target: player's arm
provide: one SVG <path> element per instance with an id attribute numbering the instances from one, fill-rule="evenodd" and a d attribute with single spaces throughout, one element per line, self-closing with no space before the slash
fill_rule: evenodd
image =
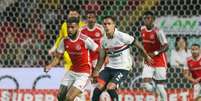
<path id="1" fill-rule="evenodd" d="M 182 72 L 185 78 L 186 78 L 191 82 L 194 84 L 198 83 L 199 82 L 201 78 L 195 79 L 193 78 L 191 73 L 188 67 L 189 67 L 188 63 L 186 63 L 188 62 L 184 63 L 184 65 L 182 69 Z"/>
<path id="2" fill-rule="evenodd" d="M 57 51 L 55 56 L 54 57 L 54 58 L 51 63 L 46 66 L 45 65 L 44 72 L 48 72 L 52 67 L 54 67 L 58 64 L 59 64 L 60 61 L 63 56 L 64 50 L 65 52 L 64 48 L 64 44 L 63 40 L 65 39 L 62 39 L 59 45 L 59 46 L 56 51 Z"/>
<path id="3" fill-rule="evenodd" d="M 54 67 L 59 64 L 60 61 L 63 55 L 64 54 L 57 53 L 56 54 L 53 59 L 51 63 L 45 66 L 44 71 L 44 72 L 48 72 L 52 67 Z"/>
<path id="4" fill-rule="evenodd" d="M 169 47 L 167 40 L 163 31 L 161 30 L 160 29 L 157 33 L 157 36 L 162 46 L 161 45 L 160 49 L 157 50 L 152 53 L 149 54 L 152 56 L 154 56 L 159 55 L 159 54 L 167 51 Z"/>
<path id="5" fill-rule="evenodd" d="M 184 77 L 188 79 L 188 80 L 194 84 L 198 83 L 199 82 L 201 78 L 195 79 L 192 77 L 192 75 L 188 69 L 184 69 L 182 72 L 183 72 Z"/>
<path id="6" fill-rule="evenodd" d="M 59 34 L 57 38 L 56 39 L 55 43 L 51 49 L 50 49 L 48 53 L 51 54 L 56 51 L 57 47 L 58 48 L 61 41 L 64 36 L 64 31 L 66 26 L 67 29 L 67 27 L 66 23 L 63 23 L 59 32 Z M 67 34 L 67 33 L 66 32 L 66 34 Z"/>
<path id="7" fill-rule="evenodd" d="M 148 63 L 151 63 L 152 59 L 151 61 L 151 58 L 146 51 L 142 45 L 135 39 L 133 39 L 135 38 L 127 34 L 121 34 L 120 39 L 122 41 L 126 44 L 135 46 L 136 47 L 140 50 L 141 53 L 142 51 L 143 55 Z"/>
<path id="8" fill-rule="evenodd" d="M 132 45 L 136 46 L 143 55 L 148 63 L 151 64 L 152 63 L 152 59 L 151 58 L 144 48 L 139 41 L 135 40 L 132 42 Z"/>
<path id="9" fill-rule="evenodd" d="M 99 56 L 94 72 L 93 70 L 93 74 L 97 74 L 96 70 L 97 71 L 99 71 L 99 70 L 102 66 L 104 62 L 105 58 L 105 53 L 104 49 L 103 49 L 99 47 L 98 46 L 92 39 L 88 37 L 85 42 L 86 42 L 87 48 L 91 50 L 91 51 L 98 52 L 99 52 Z"/>
<path id="10" fill-rule="evenodd" d="M 100 48 L 99 53 L 99 55 L 97 63 L 95 67 L 94 72 L 96 72 L 97 73 L 101 68 L 105 61 L 106 55 L 106 53 L 104 49 L 102 48 Z"/>

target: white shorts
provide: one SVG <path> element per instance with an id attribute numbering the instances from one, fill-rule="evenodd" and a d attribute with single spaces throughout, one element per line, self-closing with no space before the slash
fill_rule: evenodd
<path id="1" fill-rule="evenodd" d="M 142 77 L 145 78 L 154 78 L 156 80 L 166 80 L 167 76 L 166 78 L 167 71 L 167 68 L 165 67 L 161 67 L 157 68 L 149 66 L 145 64 L 144 65 L 143 72 L 142 73 Z"/>
<path id="2" fill-rule="evenodd" d="M 81 91 L 83 92 L 84 91 L 88 81 L 89 81 L 89 74 L 85 73 L 76 73 L 72 71 L 67 71 L 64 76 L 61 82 L 62 85 L 69 87 L 73 86 L 77 88 Z"/>
<path id="3" fill-rule="evenodd" d="M 199 82 L 197 85 L 196 83 L 193 87 L 193 95 L 194 93 L 193 97 L 195 98 L 199 96 L 201 96 L 201 84 Z"/>

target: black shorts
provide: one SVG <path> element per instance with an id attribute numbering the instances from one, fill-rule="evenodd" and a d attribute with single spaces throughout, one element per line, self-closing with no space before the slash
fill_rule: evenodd
<path id="1" fill-rule="evenodd" d="M 119 69 L 115 69 L 107 67 L 105 67 L 104 70 L 101 71 L 99 77 L 99 79 L 103 82 L 98 82 L 100 83 L 104 82 L 105 85 L 106 83 L 106 85 L 110 82 L 112 82 L 116 84 L 118 84 L 126 79 L 129 72 L 128 70 Z"/>

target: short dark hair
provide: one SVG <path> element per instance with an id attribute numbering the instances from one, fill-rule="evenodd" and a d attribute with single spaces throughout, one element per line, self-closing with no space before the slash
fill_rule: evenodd
<path id="1" fill-rule="evenodd" d="M 155 18 L 155 16 L 153 12 L 149 11 L 148 11 L 144 13 L 144 18 L 145 18 L 150 15 L 151 16 L 154 18 Z"/>
<path id="2" fill-rule="evenodd" d="M 106 16 L 102 19 L 110 19 L 115 23 L 116 23 L 116 19 L 112 16 Z"/>
<path id="3" fill-rule="evenodd" d="M 192 46 L 196 46 L 200 48 L 200 45 L 196 43 L 195 43 L 193 44 L 192 45 Z"/>
<path id="4" fill-rule="evenodd" d="M 149 15 L 154 16 L 154 13 L 150 11 L 148 11 L 144 13 L 145 16 Z"/>
<path id="5" fill-rule="evenodd" d="M 74 23 L 79 24 L 79 18 L 75 17 L 69 17 L 67 20 L 68 25 L 70 23 Z"/>
<path id="6" fill-rule="evenodd" d="M 80 10 L 78 8 L 72 7 L 71 9 L 70 7 L 67 13 L 68 15 L 71 11 L 75 11 L 79 13 L 80 15 Z"/>
<path id="7" fill-rule="evenodd" d="M 86 11 L 86 16 L 88 14 L 92 14 L 96 15 L 96 12 L 92 10 L 88 11 Z"/>

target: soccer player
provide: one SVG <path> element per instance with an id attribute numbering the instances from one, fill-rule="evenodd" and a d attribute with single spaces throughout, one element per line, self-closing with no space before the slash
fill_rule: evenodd
<path id="1" fill-rule="evenodd" d="M 79 24 L 78 26 L 79 21 L 80 20 L 74 17 L 69 17 L 67 23 L 68 33 L 68 37 L 62 39 L 57 50 L 56 56 L 50 64 L 45 67 L 45 72 L 47 72 L 53 67 L 58 64 L 63 55 L 63 54 L 66 50 L 68 52 L 72 62 L 73 63 L 69 71 L 66 71 L 66 73 L 63 78 L 61 84 L 59 91 L 58 97 L 58 101 L 74 101 L 75 97 L 79 95 L 83 92 L 88 80 L 91 73 L 91 67 L 89 55 L 89 50 L 92 51 L 98 51 L 98 46 L 92 39 L 85 35 L 79 32 Z"/>
<path id="2" fill-rule="evenodd" d="M 83 27 L 80 30 L 82 31 L 80 32 L 88 36 L 97 43 L 99 47 L 100 47 L 102 39 L 104 33 L 104 29 L 103 29 L 102 25 L 101 25 L 97 23 L 96 22 L 96 15 L 95 11 L 87 11 L 86 13 L 87 21 L 87 25 Z M 93 66 L 92 71 L 95 67 L 98 59 L 99 53 L 97 52 L 90 51 L 90 57 L 92 66 L 92 68 Z M 89 83 L 86 88 L 86 90 L 90 92 L 90 100 L 92 97 L 93 91 L 96 85 L 96 83 L 94 82 L 89 82 Z"/>
<path id="3" fill-rule="evenodd" d="M 194 97 L 195 99 L 199 99 L 200 96 L 201 98 L 201 82 L 200 84 L 201 80 L 201 52 L 200 45 L 198 44 L 193 44 L 191 47 L 191 52 L 192 56 L 187 58 L 187 66 L 184 66 L 184 68 L 183 73 L 186 78 L 194 85 Z"/>
<path id="4" fill-rule="evenodd" d="M 103 21 L 103 26 L 105 30 L 106 34 L 103 38 L 102 45 L 101 43 L 101 48 L 99 52 L 100 53 L 98 61 L 94 71 L 93 70 L 93 75 L 94 77 L 98 76 L 98 73 L 104 62 L 106 56 L 108 56 L 108 60 L 109 60 L 104 69 L 100 72 L 98 80 L 98 85 L 95 89 L 93 93 L 92 101 L 99 101 L 99 97 L 104 90 L 106 89 L 109 94 L 111 97 L 112 101 L 118 101 L 118 96 L 115 90 L 116 90 L 119 83 L 126 79 L 127 75 L 131 69 L 132 67 L 132 61 L 133 63 L 131 52 L 129 48 L 130 45 L 135 45 L 143 52 L 145 57 L 148 62 L 151 62 L 151 59 L 141 45 L 131 36 L 127 34 L 122 32 L 115 28 L 116 24 L 116 23 L 115 19 L 111 16 L 106 16 Z"/>
<path id="5" fill-rule="evenodd" d="M 102 39 L 102 38 L 104 34 L 104 30 L 102 26 L 103 25 L 101 25 L 97 23 L 96 22 L 96 15 L 95 11 L 88 11 L 86 12 L 87 20 L 87 24 L 83 27 L 81 29 L 81 33 L 82 33 L 88 36 L 92 39 L 100 46 Z M 90 54 L 90 58 L 92 62 L 92 66 L 95 67 L 95 65 L 96 65 L 99 53 L 97 52 L 95 52 L 91 51 Z"/>
<path id="6" fill-rule="evenodd" d="M 60 31 L 59 30 L 59 35 L 56 40 L 55 44 L 53 46 L 49 51 L 49 54 L 53 54 L 59 46 L 60 42 L 61 42 L 62 38 L 66 38 L 68 36 L 67 27 L 67 22 L 65 21 L 62 25 Z M 83 21 L 81 21 L 80 14 L 79 10 L 75 8 L 71 8 L 71 10 L 70 8 L 68 14 L 68 18 L 71 17 L 75 17 L 79 19 L 80 20 L 79 23 L 79 27 L 81 27 L 85 25 L 85 22 Z M 71 60 L 68 53 L 66 52 L 65 51 L 63 58 L 64 56 L 64 64 L 65 70 L 69 70 L 72 64 Z"/>
<path id="7" fill-rule="evenodd" d="M 145 12 L 144 19 L 144 23 L 145 25 L 141 27 L 141 31 L 140 29 L 142 40 L 144 42 L 142 42 L 145 49 L 151 57 L 153 61 L 151 64 L 149 64 L 145 62 L 142 74 L 142 76 L 144 79 L 143 87 L 147 90 L 150 91 L 156 91 L 159 96 L 160 96 L 161 100 L 162 101 L 167 101 L 167 94 L 165 89 L 166 83 L 167 62 L 166 54 L 165 53 L 168 49 L 167 39 L 166 38 L 163 31 L 154 26 L 154 24 L 153 23 L 155 18 L 153 13 L 148 11 L 149 12 Z M 154 81 L 151 83 L 152 79 Z"/>

